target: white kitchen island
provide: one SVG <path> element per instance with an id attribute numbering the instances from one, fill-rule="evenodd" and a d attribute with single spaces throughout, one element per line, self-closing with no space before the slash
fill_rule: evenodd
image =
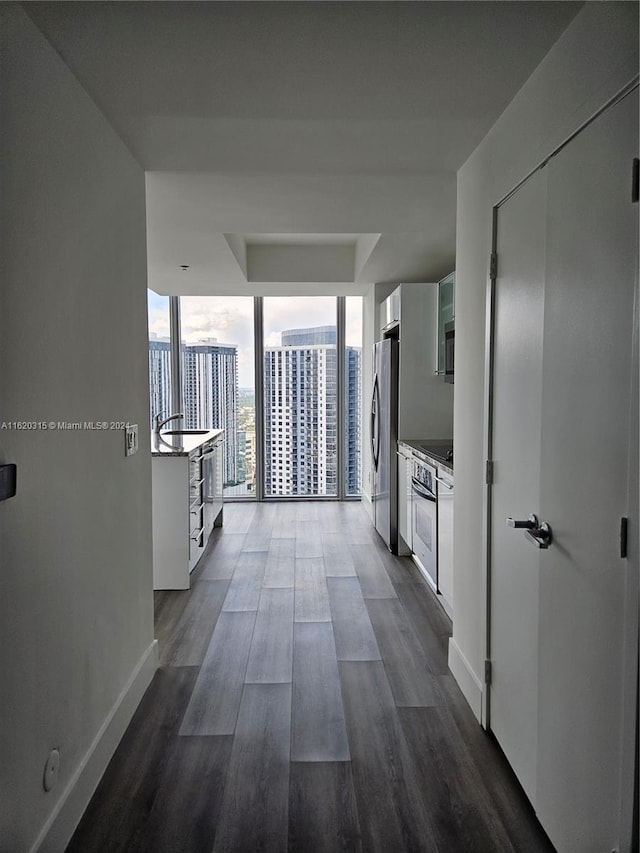
<path id="1" fill-rule="evenodd" d="M 151 443 L 152 459 L 153 589 L 188 589 L 190 585 L 190 574 L 197 564 L 205 548 L 213 527 L 223 525 L 223 453 L 224 431 L 219 429 L 191 433 L 152 435 Z"/>

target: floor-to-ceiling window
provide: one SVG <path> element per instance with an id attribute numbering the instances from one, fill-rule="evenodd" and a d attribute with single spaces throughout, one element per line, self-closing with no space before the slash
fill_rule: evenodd
<path id="1" fill-rule="evenodd" d="M 362 297 L 180 297 L 180 357 L 182 401 L 177 410 L 184 412 L 183 428 L 221 428 L 225 430 L 224 489 L 225 498 L 332 497 L 358 497 L 360 486 Z M 172 413 L 170 320 L 169 299 L 149 291 L 149 350 L 151 415 Z M 256 413 L 256 397 L 262 402 Z"/>
<path id="2" fill-rule="evenodd" d="M 167 416 L 171 407 L 171 374 L 169 312 L 169 297 L 159 295 L 148 289 L 149 374 L 150 386 L 150 426 L 153 430 L 154 421 L 157 416 Z"/>
<path id="3" fill-rule="evenodd" d="M 338 492 L 337 348 L 336 297 L 314 297 L 296 298 L 267 297 L 263 301 L 264 348 L 264 497 L 305 496 L 336 496 Z"/>
<path id="4" fill-rule="evenodd" d="M 224 460 L 224 497 L 255 496 L 256 458 L 255 443 L 254 298 L 245 296 L 233 297 L 213 297 L 181 297 L 181 321 L 184 423 L 187 428 L 221 428 L 225 430 Z"/>

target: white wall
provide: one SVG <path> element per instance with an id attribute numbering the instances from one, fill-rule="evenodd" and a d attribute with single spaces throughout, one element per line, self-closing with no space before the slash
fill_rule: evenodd
<path id="1" fill-rule="evenodd" d="M 92 101 L 17 3 L 1 6 L 3 99 L 2 107 L 3 219 L 0 331 L 1 421 L 131 421 L 140 424 L 143 449 L 125 460 L 123 431 L 0 430 L 0 461 L 18 463 L 18 494 L 0 505 L 0 667 L 2 690 L 0 705 L 0 849 L 14 853 L 32 850 L 44 838 L 41 849 L 61 851 L 154 669 L 151 537 L 151 475 L 148 442 L 148 380 L 144 174 Z M 55 746 L 61 753 L 60 779 L 50 794 L 43 791 L 42 778 L 48 752 Z"/>
<path id="2" fill-rule="evenodd" d="M 454 439 L 456 457 L 455 476 L 454 632 L 450 648 L 450 664 L 475 713 L 480 717 L 482 678 L 486 632 L 485 585 L 482 568 L 484 468 L 485 342 L 485 301 L 491 238 L 491 208 L 521 179 L 638 72 L 638 7 L 635 3 L 591 2 L 586 4 L 458 174 L 456 269 L 456 363 Z"/>

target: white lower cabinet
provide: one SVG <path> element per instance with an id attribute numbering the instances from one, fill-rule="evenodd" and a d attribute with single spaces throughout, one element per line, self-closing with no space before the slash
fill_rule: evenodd
<path id="1" fill-rule="evenodd" d="M 173 455 L 169 453 L 152 457 L 153 577 L 155 589 L 189 589 L 190 575 L 204 551 L 213 527 L 222 525 L 223 515 L 223 438 L 220 436 L 197 447 L 187 454 Z"/>
<path id="2" fill-rule="evenodd" d="M 223 461 L 222 456 L 223 440 L 220 438 L 208 443 L 189 454 L 189 573 L 193 570 L 206 546 L 209 537 L 214 526 L 222 526 L 222 492 L 223 488 L 222 475 Z"/>

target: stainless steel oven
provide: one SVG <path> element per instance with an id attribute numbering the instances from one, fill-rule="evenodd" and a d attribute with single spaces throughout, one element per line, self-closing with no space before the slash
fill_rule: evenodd
<path id="1" fill-rule="evenodd" d="M 435 467 L 419 457 L 414 452 L 414 457 L 412 481 L 412 528 L 414 557 L 419 567 L 427 579 L 436 589 L 438 584 L 437 565 L 437 484 Z"/>

